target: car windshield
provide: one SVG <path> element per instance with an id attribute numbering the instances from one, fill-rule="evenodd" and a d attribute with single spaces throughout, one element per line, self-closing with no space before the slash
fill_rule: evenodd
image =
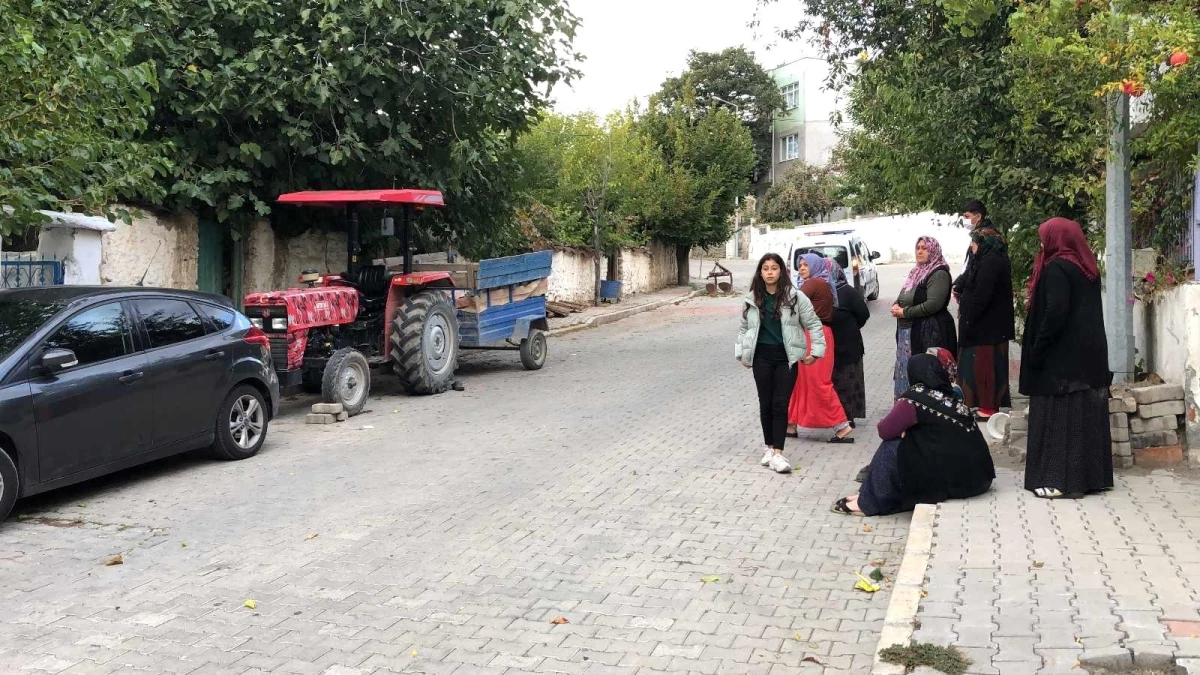
<path id="1" fill-rule="evenodd" d="M 30 301 L 0 300 L 0 360 L 5 359 L 42 325 L 64 307 L 66 303 L 59 301 Z"/>
<path id="2" fill-rule="evenodd" d="M 798 268 L 800 256 L 805 253 L 816 253 L 823 257 L 835 259 L 839 265 L 844 270 L 849 269 L 849 258 L 847 250 L 844 246 L 836 245 L 822 245 L 823 246 L 800 247 L 795 254 L 794 267 Z"/>

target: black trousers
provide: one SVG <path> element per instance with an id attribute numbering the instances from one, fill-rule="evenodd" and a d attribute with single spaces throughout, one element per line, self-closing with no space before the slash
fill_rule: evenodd
<path id="1" fill-rule="evenodd" d="M 783 450 L 786 437 L 789 402 L 795 385 L 798 373 L 796 366 L 790 365 L 784 347 L 779 345 L 765 345 L 759 344 L 756 348 L 753 364 L 753 372 L 758 394 L 760 409 L 760 417 L 765 445 L 779 450 Z"/>

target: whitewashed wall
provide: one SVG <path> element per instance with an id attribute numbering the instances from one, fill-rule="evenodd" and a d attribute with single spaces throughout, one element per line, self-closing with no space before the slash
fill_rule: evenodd
<path id="1" fill-rule="evenodd" d="M 621 271 L 622 291 L 624 295 L 651 292 L 674 286 L 677 282 L 677 264 L 674 246 L 655 241 L 645 247 L 623 250 Z"/>
<path id="2" fill-rule="evenodd" d="M 119 223 L 116 229 L 103 235 L 100 268 L 100 279 L 103 284 L 120 285 L 135 285 L 145 275 L 145 285 L 194 290 L 197 286 L 199 229 L 197 218 L 191 214 L 160 215 L 145 213 L 128 224 Z"/>
<path id="3" fill-rule="evenodd" d="M 41 258 L 54 258 L 63 263 L 64 281 L 65 285 L 101 285 L 101 268 L 103 260 L 102 232 L 57 227 L 43 229 L 39 236 L 38 252 Z"/>
<path id="4" fill-rule="evenodd" d="M 1134 325 L 1135 343 L 1139 350 L 1139 358 L 1144 359 L 1146 369 L 1161 376 L 1166 382 L 1182 384 L 1185 392 L 1187 440 L 1187 451 L 1190 464 L 1194 467 L 1200 464 L 1200 283 L 1191 283 L 1175 287 L 1157 295 L 1151 305 L 1145 305 L 1139 302 L 1135 307 Z"/>

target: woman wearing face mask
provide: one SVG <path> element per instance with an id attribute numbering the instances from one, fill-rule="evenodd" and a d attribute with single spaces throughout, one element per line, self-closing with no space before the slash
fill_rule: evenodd
<path id="1" fill-rule="evenodd" d="M 923 236 L 917 239 L 915 250 L 916 265 L 910 272 L 890 313 L 897 319 L 897 348 L 894 375 L 894 397 L 898 399 L 908 390 L 907 363 L 911 355 L 924 353 L 931 348 L 943 348 L 955 355 L 958 351 L 957 337 L 954 321 L 948 310 L 952 280 L 948 263 L 944 259 L 939 241 L 931 237 Z"/>
<path id="2" fill-rule="evenodd" d="M 820 321 L 807 297 L 796 292 L 783 259 L 776 254 L 768 253 L 760 261 L 749 293 L 744 299 L 741 323 L 735 348 L 735 356 L 742 365 L 753 370 L 758 396 L 765 454 L 759 463 L 779 473 L 789 473 L 793 468 L 783 455 L 787 427 L 788 406 L 798 375 L 797 362 L 809 366 L 827 353 Z"/>
<path id="3" fill-rule="evenodd" d="M 791 399 L 788 418 L 790 435 L 799 427 L 814 429 L 834 429 L 834 434 L 828 439 L 829 443 L 853 443 L 853 428 L 832 383 L 836 346 L 830 325 L 833 319 L 836 302 L 831 260 L 808 252 L 801 257 L 800 276 L 804 280 L 800 289 L 802 295 L 808 297 L 823 326 L 819 329 L 827 348 L 825 355 L 817 360 L 812 367 L 800 371 Z"/>

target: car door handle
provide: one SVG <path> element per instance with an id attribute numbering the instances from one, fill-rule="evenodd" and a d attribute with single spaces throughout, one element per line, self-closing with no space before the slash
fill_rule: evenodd
<path id="1" fill-rule="evenodd" d="M 136 372 L 130 371 L 126 371 L 122 376 L 118 378 L 119 382 L 126 384 L 134 382 L 141 379 L 144 375 L 144 372 L 140 371 Z"/>
<path id="2" fill-rule="evenodd" d="M 220 350 L 216 351 L 211 351 L 206 354 L 205 359 L 210 361 L 219 359 L 225 357 L 225 352 Z"/>

